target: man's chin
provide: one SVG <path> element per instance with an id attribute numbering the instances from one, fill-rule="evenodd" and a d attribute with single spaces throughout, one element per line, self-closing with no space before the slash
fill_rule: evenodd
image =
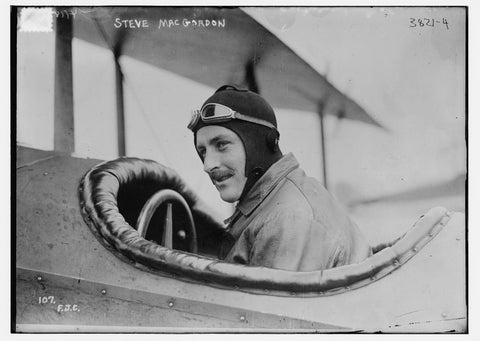
<path id="1" fill-rule="evenodd" d="M 239 196 L 231 193 L 227 193 L 220 191 L 220 196 L 222 200 L 229 203 L 233 203 L 239 200 Z"/>

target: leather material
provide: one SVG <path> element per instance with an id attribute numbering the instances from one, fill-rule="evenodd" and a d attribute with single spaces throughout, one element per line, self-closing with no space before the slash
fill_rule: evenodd
<path id="1" fill-rule="evenodd" d="M 316 180 L 305 175 L 294 156 L 290 153 L 271 166 L 239 203 L 237 209 L 238 215 L 230 224 L 227 230 L 236 242 L 224 259 L 229 262 L 296 271 L 305 271 L 322 270 L 359 262 L 371 255 L 371 249 L 357 226 L 324 187 Z"/>
<path id="2" fill-rule="evenodd" d="M 222 226 L 211 217 L 196 195 L 185 185 L 176 172 L 153 161 L 131 158 L 122 158 L 116 160 L 100 164 L 88 172 L 81 181 L 79 189 L 80 208 L 85 221 L 103 245 L 120 258 L 137 267 L 163 275 L 176 275 L 182 279 L 219 287 L 239 290 L 253 293 L 289 296 L 293 294 L 301 296 L 314 296 L 335 294 L 366 285 L 381 278 L 398 268 L 421 250 L 423 246 L 434 238 L 448 222 L 450 214 L 443 208 L 435 208 L 426 213 L 406 235 L 393 245 L 382 250 L 361 262 L 326 270 L 299 272 L 232 264 L 211 258 L 165 248 L 142 238 L 119 211 L 117 197 L 124 187 L 146 181 L 157 190 L 162 187 L 176 190 L 183 195 L 190 206 L 200 234 L 205 236 L 212 232 L 223 233 Z"/>

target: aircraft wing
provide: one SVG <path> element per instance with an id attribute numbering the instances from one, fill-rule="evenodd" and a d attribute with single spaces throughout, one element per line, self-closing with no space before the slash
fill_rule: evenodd
<path id="1" fill-rule="evenodd" d="M 444 196 L 455 195 L 464 195 L 465 191 L 466 177 L 463 173 L 451 179 L 432 184 L 428 184 L 423 186 L 398 192 L 361 200 L 359 200 L 354 204 L 369 204 L 382 201 L 404 201 L 426 199 Z"/>
<path id="2" fill-rule="evenodd" d="M 119 55 L 125 55 L 175 73 L 214 88 L 226 83 L 234 83 L 256 88 L 274 107 L 323 113 L 359 121 L 379 127 L 382 126 L 354 101 L 340 92 L 310 65 L 300 57 L 268 30 L 239 8 L 201 7 L 93 7 L 80 9 L 74 19 L 74 37 L 111 49 Z"/>

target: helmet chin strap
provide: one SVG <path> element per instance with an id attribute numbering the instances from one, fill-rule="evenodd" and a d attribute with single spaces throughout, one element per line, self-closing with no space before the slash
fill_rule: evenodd
<path id="1" fill-rule="evenodd" d="M 261 167 L 255 167 L 250 173 L 247 178 L 245 185 L 238 201 L 240 202 L 250 190 L 253 186 L 261 177 L 265 172 Z"/>

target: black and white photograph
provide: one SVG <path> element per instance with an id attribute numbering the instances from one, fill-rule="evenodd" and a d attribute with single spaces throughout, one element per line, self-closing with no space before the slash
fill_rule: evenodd
<path id="1" fill-rule="evenodd" d="M 123 333 L 202 334 L 209 333 L 336 334 L 371 333 L 400 334 L 469 333 L 468 236 L 468 6 L 217 6 L 172 5 L 11 6 L 12 214 L 11 218 L 12 298 L 11 333 Z"/>

